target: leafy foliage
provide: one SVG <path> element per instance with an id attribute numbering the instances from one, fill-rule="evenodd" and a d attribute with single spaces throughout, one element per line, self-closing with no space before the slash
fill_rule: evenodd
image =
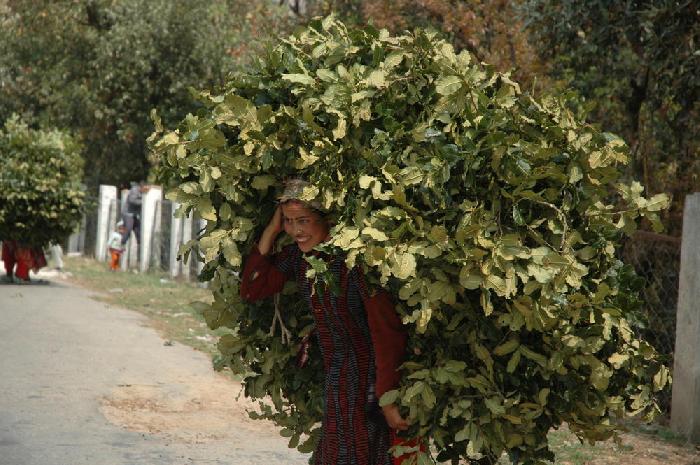
<path id="1" fill-rule="evenodd" d="M 0 224 L 0 239 L 13 240 L 33 246 L 44 246 L 52 242 L 59 243 L 71 234 L 82 217 L 84 193 L 81 186 L 83 163 L 80 153 L 80 146 L 67 134 L 54 130 L 31 130 L 16 116 L 7 121 L 0 133 Z"/>
<path id="2" fill-rule="evenodd" d="M 357 24 L 370 24 L 397 33 L 418 28 L 433 29 L 442 33 L 457 51 L 468 50 L 478 61 L 488 63 L 500 71 L 512 70 L 517 81 L 526 88 L 546 88 L 547 80 L 544 75 L 546 65 L 529 41 L 528 33 L 520 16 L 519 11 L 523 2 L 518 0 L 497 0 L 486 2 L 469 2 L 454 0 L 306 0 L 302 9 L 296 0 L 285 1 L 301 20 L 333 12 L 347 22 Z"/>
<path id="3" fill-rule="evenodd" d="M 467 51 L 456 54 L 450 44 L 425 30 L 397 37 L 372 28 L 350 29 L 330 16 L 271 49 L 253 71 L 234 75 L 223 95 L 201 94 L 208 110 L 187 117 L 174 132 L 159 126 L 152 140 L 161 180 L 172 187 L 168 197 L 182 204 L 181 213 L 195 211 L 208 222 L 205 232 L 185 247 L 206 262 L 201 278 L 211 280 L 215 303 L 202 309 L 211 327 L 232 327 L 234 332 L 220 341 L 221 363 L 244 375 L 245 394 L 257 399 L 269 394 L 274 405 L 264 407 L 260 416 L 276 421 L 293 446 L 312 451 L 322 404 L 319 355 L 303 370 L 294 365 L 298 344 L 284 345 L 276 333 L 275 307 L 279 308 L 295 342 L 311 330 L 312 320 L 290 285 L 276 301 L 244 304 L 238 294 L 241 261 L 273 214 L 277 192 L 283 178 L 303 176 L 313 184 L 303 192 L 304 199 L 320 201 L 334 225 L 326 250 L 346 256 L 349 267 L 358 264 L 398 298 L 397 308 L 409 330 L 411 351 L 400 389 L 386 393 L 381 402 L 399 402 L 413 425 L 411 434 L 432 439 L 442 461 L 460 456 L 496 458 L 505 450 L 522 462 L 532 464 L 551 458 L 545 434 L 565 421 L 583 440 L 604 440 L 615 433 L 613 418 L 626 412 L 655 414 L 654 394 L 668 385 L 668 372 L 647 342 L 635 339 L 624 316 L 634 307 L 633 272 L 615 257 L 615 247 L 625 234 L 631 234 L 642 215 L 659 228 L 657 213 L 669 203 L 664 194 L 645 199 L 640 183 L 619 183 L 620 169 L 629 159 L 625 144 L 618 138 L 581 122 L 558 96 L 538 100 L 522 92 L 510 76 L 473 63 Z M 310 261 L 317 277 L 324 281 L 324 262 Z M 299 446 L 303 433 L 311 436 Z"/>

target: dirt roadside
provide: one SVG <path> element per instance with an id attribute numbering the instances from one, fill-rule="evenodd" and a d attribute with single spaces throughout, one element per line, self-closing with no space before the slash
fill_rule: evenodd
<path id="1" fill-rule="evenodd" d="M 289 447 L 271 423 L 249 420 L 246 410 L 254 406 L 241 397 L 239 384 L 213 371 L 207 355 L 178 343 L 166 343 L 152 327 L 148 319 L 138 313 L 94 300 L 92 292 L 51 276 L 39 276 L 52 281 L 47 285 L 0 285 L 0 349 L 3 375 L 0 379 L 0 465 L 186 465 L 195 464 L 276 465 L 303 465 L 308 459 Z"/>
<path id="2" fill-rule="evenodd" d="M 285 450 L 285 443 L 272 424 L 249 420 L 246 410 L 254 407 L 240 393 L 240 384 L 212 372 L 210 363 L 205 357 L 204 366 L 210 376 L 193 375 L 183 372 L 177 374 L 177 382 L 173 384 L 154 383 L 145 381 L 124 383 L 114 386 L 99 398 L 99 411 L 112 424 L 123 430 L 160 438 L 170 443 L 186 447 L 216 448 L 221 444 L 233 445 L 236 450 L 252 438 L 257 443 L 266 438 L 275 443 L 273 457 L 294 452 Z M 661 439 L 663 435 L 634 432 L 623 435 L 623 444 L 618 446 L 611 442 L 599 444 L 594 447 L 579 444 L 575 437 L 564 429 L 551 435 L 553 449 L 557 455 L 556 465 L 700 465 L 700 455 L 695 447 Z M 280 463 L 304 463 L 307 459 L 295 453 L 283 459 Z M 151 319 L 139 323 L 161 329 L 163 322 Z M 140 312 L 152 318 L 156 315 L 151 308 Z M 237 461 L 216 463 L 272 463 L 276 462 Z M 61 275 L 48 273 L 53 279 L 60 281 Z M 104 301 L 104 295 L 92 294 L 97 300 Z M 180 315 L 182 310 L 177 310 L 174 315 Z"/>

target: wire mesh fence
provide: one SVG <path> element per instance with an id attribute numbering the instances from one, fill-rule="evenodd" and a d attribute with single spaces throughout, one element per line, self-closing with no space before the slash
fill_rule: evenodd
<path id="1" fill-rule="evenodd" d="M 641 310 L 644 325 L 638 328 L 642 336 L 662 354 L 668 366 L 672 368 L 676 330 L 676 311 L 679 287 L 681 247 L 681 238 L 648 232 L 639 231 L 622 247 L 622 257 L 624 262 L 634 267 L 637 275 L 645 280 L 640 295 L 643 302 Z M 667 414 L 670 410 L 670 391 L 661 397 L 661 407 Z"/>

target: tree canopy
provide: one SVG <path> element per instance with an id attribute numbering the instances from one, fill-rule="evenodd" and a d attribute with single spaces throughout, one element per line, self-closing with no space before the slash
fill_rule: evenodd
<path id="1" fill-rule="evenodd" d="M 146 156 L 146 139 L 153 129 L 149 116 L 151 109 L 157 108 L 166 121 L 173 122 L 182 118 L 194 105 L 187 88 L 209 88 L 222 83 L 226 75 L 239 64 L 245 51 L 256 46 L 254 38 L 284 23 L 284 17 L 273 4 L 227 0 L 208 1 L 158 0 L 146 2 L 138 0 L 95 0 L 76 2 L 54 2 L 19 0 L 0 4 L 0 121 L 17 112 L 28 124 L 69 130 L 82 140 L 85 148 L 87 183 L 119 183 L 146 178 L 149 168 Z"/>
<path id="2" fill-rule="evenodd" d="M 73 231 L 83 216 L 84 194 L 82 187 L 83 163 L 79 144 L 67 134 L 56 130 L 32 130 L 15 115 L 6 121 L 0 133 L 0 238 L 4 240 L 15 240 L 30 246 L 42 247 L 52 243 L 62 243 Z"/>

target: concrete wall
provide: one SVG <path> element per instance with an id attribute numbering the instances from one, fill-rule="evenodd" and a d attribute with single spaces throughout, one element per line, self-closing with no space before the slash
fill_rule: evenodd
<path id="1" fill-rule="evenodd" d="M 206 222 L 192 216 L 184 218 L 176 218 L 175 213 L 180 204 L 163 199 L 161 187 L 153 186 L 143 194 L 139 238 L 132 232 L 121 260 L 121 269 L 145 271 L 152 269 L 168 271 L 171 277 L 178 277 L 194 280 L 203 267 L 192 254 L 185 264 L 178 255 L 181 245 L 196 237 L 198 231 L 206 226 Z M 116 229 L 116 224 L 121 218 L 121 212 L 125 210 L 128 190 L 122 190 L 117 197 L 117 188 L 113 186 L 101 186 L 95 211 L 88 213 L 78 229 L 68 239 L 65 244 L 66 252 L 93 255 L 102 262 L 109 259 L 106 246 L 110 233 Z"/>

